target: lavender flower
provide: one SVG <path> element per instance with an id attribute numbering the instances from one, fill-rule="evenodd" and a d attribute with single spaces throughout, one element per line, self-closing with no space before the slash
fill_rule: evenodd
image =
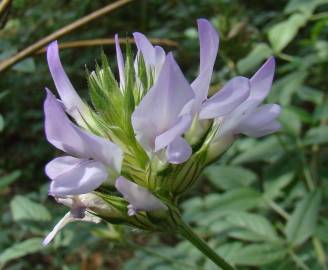
<path id="1" fill-rule="evenodd" d="M 62 229 L 69 223 L 77 221 L 90 222 L 95 223 L 99 223 L 102 219 L 92 214 L 85 210 L 88 209 L 92 209 L 97 212 L 101 211 L 103 206 L 108 212 L 108 208 L 107 204 L 98 197 L 92 194 L 85 194 L 83 195 L 76 196 L 58 197 L 57 200 L 60 204 L 61 203 L 70 208 L 70 211 L 57 223 L 53 229 L 47 236 L 43 241 L 43 245 L 48 245 L 52 240 L 59 232 Z"/>
<path id="2" fill-rule="evenodd" d="M 162 209 L 163 210 L 167 210 L 167 206 L 155 197 L 146 189 L 130 181 L 123 177 L 119 177 L 115 182 L 115 186 L 119 192 L 123 194 L 124 198 L 130 203 L 128 206 L 128 215 L 131 216 L 135 215 L 138 211 L 147 209 L 147 211 L 158 210 Z"/>
<path id="3" fill-rule="evenodd" d="M 71 155 L 57 158 L 48 163 L 46 167 L 46 174 L 52 179 L 49 190 L 50 195 L 57 196 L 83 194 L 93 191 L 98 187 L 107 179 L 109 170 L 113 173 L 119 174 L 122 160 L 122 152 L 118 146 L 105 139 L 92 134 L 80 129 L 71 122 L 65 114 L 60 103 L 48 89 L 47 91 L 47 97 L 44 104 L 45 120 L 45 126 L 46 136 L 49 142 L 59 149 Z"/>
<path id="4" fill-rule="evenodd" d="M 162 68 L 154 85 L 148 92 L 135 110 L 132 115 L 132 124 L 137 137 L 141 145 L 149 152 L 155 153 L 166 147 L 166 155 L 169 162 L 174 163 L 183 163 L 191 156 L 191 148 L 181 135 L 189 128 L 192 120 L 191 107 L 190 105 L 193 101 L 194 95 L 191 88 L 174 59 L 172 54 L 168 54 Z"/>
<path id="5" fill-rule="evenodd" d="M 281 111 L 279 105 L 273 104 L 260 105 L 271 89 L 275 65 L 273 57 L 269 59 L 256 73 L 251 79 L 239 76 L 231 79 L 213 96 L 207 97 L 219 45 L 219 36 L 213 26 L 205 19 L 199 19 L 198 24 L 200 51 L 199 74 L 192 83 L 188 82 L 171 53 L 166 54 L 161 47 L 152 45 L 142 33 L 133 33 L 138 52 L 134 60 L 128 45 L 125 60 L 116 34 L 115 41 L 119 81 L 115 79 L 105 56 L 102 56 L 102 66 L 91 72 L 88 77 L 92 107 L 81 100 L 64 71 L 59 58 L 57 41 L 50 44 L 47 51 L 48 65 L 61 100 L 58 100 L 48 89 L 44 107 L 46 136 L 49 142 L 68 155 L 56 158 L 47 164 L 46 173 L 51 180 L 49 194 L 71 209 L 45 240 L 46 245 L 66 223 L 76 220 L 98 222 L 100 216 L 107 221 L 127 223 L 139 228 L 154 231 L 176 230 L 179 225 L 180 215 L 175 204 L 178 196 L 189 188 L 197 179 L 207 164 L 215 159 L 232 144 L 239 134 L 255 137 L 260 137 L 277 131 L 280 126 L 276 119 Z M 106 186 L 118 191 L 113 194 L 107 192 Z M 66 113 L 74 119 L 76 124 L 72 123 Z M 156 224 L 152 218 L 153 214 L 158 218 Z"/>

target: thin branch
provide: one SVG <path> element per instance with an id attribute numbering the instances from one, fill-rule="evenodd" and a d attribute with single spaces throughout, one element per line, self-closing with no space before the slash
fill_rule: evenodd
<path id="1" fill-rule="evenodd" d="M 4 13 L 7 8 L 10 4 L 12 0 L 2 0 L 0 3 L 0 15 L 1 17 L 2 13 Z"/>
<path id="2" fill-rule="evenodd" d="M 14 55 L 0 62 L 0 72 L 1 72 L 7 69 L 11 66 L 25 58 L 33 54 L 52 41 L 57 39 L 79 28 L 100 17 L 120 7 L 135 0 L 119 0 L 87 15 L 64 27 L 43 38 L 30 46 L 26 48 Z"/>
<path id="3" fill-rule="evenodd" d="M 100 39 L 82 40 L 74 41 L 62 42 L 59 44 L 59 48 L 62 49 L 72 48 L 85 47 L 97 46 L 104 45 L 111 45 L 115 44 L 115 40 L 112 38 L 109 38 L 105 39 Z M 178 47 L 178 43 L 174 41 L 169 39 L 152 38 L 148 39 L 154 44 L 165 46 L 176 47 Z M 134 43 L 134 39 L 130 38 L 126 39 L 127 38 L 121 38 L 119 42 L 124 44 L 127 40 L 130 43 Z M 46 51 L 46 47 L 43 48 L 35 52 L 36 54 L 40 54 L 45 52 Z"/>

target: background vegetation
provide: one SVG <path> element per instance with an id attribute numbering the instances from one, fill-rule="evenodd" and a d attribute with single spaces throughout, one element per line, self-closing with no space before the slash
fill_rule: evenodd
<path id="1" fill-rule="evenodd" d="M 328 165 L 327 160 L 328 122 L 328 8 L 328 0 L 262 0 L 203 0 L 165 0 L 138 0 L 126 5 L 63 37 L 60 41 L 102 38 L 112 38 L 116 32 L 125 37 L 137 30 L 146 33 L 149 37 L 168 38 L 178 42 L 178 47 L 165 47 L 174 51 L 178 60 L 190 80 L 198 73 L 198 46 L 196 19 L 202 17 L 209 18 L 221 33 L 221 43 L 213 80 L 213 90 L 217 90 L 226 80 L 237 74 L 250 76 L 270 54 L 276 55 L 278 68 L 273 89 L 267 101 L 282 104 L 283 110 L 280 118 L 283 128 L 279 133 L 259 140 L 240 138 L 220 161 L 206 170 L 203 179 L 183 198 L 182 207 L 185 219 L 222 255 L 241 269 L 312 269 L 327 269 L 328 235 Z M 0 131 L 0 268 L 13 270 L 26 269 L 150 269 L 154 270 L 175 269 L 217 269 L 200 252 L 183 240 L 171 235 L 152 235 L 122 227 L 74 223 L 68 226 L 49 247 L 43 248 L 39 242 L 67 210 L 47 196 L 47 180 L 43 169 L 46 162 L 56 155 L 54 147 L 47 143 L 44 136 L 42 104 L 45 96 L 44 87 L 54 88 L 43 53 L 25 59 L 0 74 Z M 61 1 L 13 0 L 11 6 L 0 18 L 0 59 L 4 59 L 52 32 L 107 4 L 105 0 L 75 0 Z M 76 88 L 83 96 L 87 87 L 85 76 L 85 64 L 91 71 L 100 55 L 101 46 L 61 50 L 63 65 Z M 113 46 L 103 46 L 104 50 L 115 66 Z"/>

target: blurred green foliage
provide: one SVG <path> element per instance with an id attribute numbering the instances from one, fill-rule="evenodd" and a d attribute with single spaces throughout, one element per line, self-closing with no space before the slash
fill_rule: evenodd
<path id="1" fill-rule="evenodd" d="M 283 128 L 279 133 L 259 140 L 240 138 L 219 162 L 209 167 L 193 190 L 183 198 L 182 207 L 184 216 L 217 252 L 241 269 L 312 269 L 327 269 L 328 239 L 328 147 L 328 92 L 328 0 L 255 1 L 225 0 L 146 1 L 139 0 L 111 13 L 61 39 L 61 41 L 111 37 L 117 32 L 126 37 L 136 30 L 144 32 L 151 37 L 169 38 L 178 41 L 179 48 L 165 48 L 175 51 L 178 61 L 190 80 L 198 73 L 198 42 L 195 22 L 200 16 L 210 19 L 220 32 L 221 42 L 213 82 L 214 92 L 227 80 L 237 74 L 250 76 L 269 55 L 276 55 L 278 67 L 274 86 L 268 100 L 283 105 L 283 111 L 280 118 Z M 217 269 L 187 242 L 170 235 L 151 235 L 105 224 L 95 226 L 76 223 L 68 226 L 49 247 L 43 248 L 39 242 L 66 210 L 47 197 L 47 179 L 43 170 L 45 164 L 57 153 L 44 139 L 42 106 L 45 85 L 55 90 L 42 54 L 27 58 L 0 75 L 0 87 L 0 196 L 1 223 L 0 244 L 0 268 L 15 270 L 24 269 L 150 269 L 154 270 L 173 269 Z M 4 27 L 0 31 L 0 60 L 88 13 L 105 5 L 107 1 L 78 0 L 58 1 L 14 0 L 8 14 L 0 20 Z M 100 57 L 101 47 L 62 50 L 61 54 L 65 69 L 81 95 L 86 91 L 85 64 L 91 71 Z M 114 66 L 113 47 L 105 45 L 104 50 Z"/>

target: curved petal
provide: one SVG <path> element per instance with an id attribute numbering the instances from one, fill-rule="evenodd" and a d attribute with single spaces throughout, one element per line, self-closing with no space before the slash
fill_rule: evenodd
<path id="1" fill-rule="evenodd" d="M 147 67 L 148 72 L 151 72 L 154 77 L 153 77 L 155 82 L 156 81 L 160 72 L 161 69 L 164 63 L 166 54 L 162 47 L 158 46 L 153 46 L 149 40 L 142 33 L 136 32 L 134 34 L 133 32 L 134 39 L 139 52 L 141 52 Z"/>
<path id="2" fill-rule="evenodd" d="M 151 43 L 147 38 L 146 36 L 141 33 L 137 32 L 133 33 L 133 34 L 136 45 L 139 51 L 141 51 L 141 52 L 146 63 L 153 66 L 156 64 L 155 59 L 156 61 L 155 54 L 155 49 Z"/>
<path id="3" fill-rule="evenodd" d="M 107 165 L 116 172 L 120 172 L 123 155 L 122 151 L 119 147 L 108 140 L 87 132 L 80 129 L 71 122 L 66 115 L 61 105 L 52 93 L 47 89 L 47 96 L 44 103 L 45 121 L 45 129 L 47 140 L 56 147 L 71 155 L 85 159 L 92 158 L 101 162 Z"/>
<path id="4" fill-rule="evenodd" d="M 55 226 L 52 231 L 48 234 L 42 243 L 45 246 L 47 246 L 62 229 L 69 223 L 76 221 L 82 221 L 87 222 L 98 223 L 102 220 L 101 219 L 87 212 L 85 212 L 85 214 L 83 218 L 78 218 L 74 217 L 71 212 L 69 212 L 65 214 L 65 215 Z"/>
<path id="5" fill-rule="evenodd" d="M 81 99 L 72 85 L 69 79 L 64 70 L 59 57 L 59 53 L 58 42 L 54 41 L 54 42 L 50 43 L 47 49 L 47 60 L 49 68 L 51 74 L 57 90 L 62 101 L 65 107 L 65 109 L 72 117 L 78 121 L 82 120 L 81 115 L 87 109 L 86 106 Z"/>
<path id="6" fill-rule="evenodd" d="M 76 213 L 76 212 L 80 212 L 81 214 L 81 211 L 77 211 L 74 209 L 89 209 L 96 213 L 107 211 L 107 212 L 111 210 L 111 209 L 108 204 L 107 204 L 98 196 L 93 193 L 87 193 L 85 194 L 74 195 L 60 196 L 61 197 L 57 196 L 55 198 L 57 202 L 62 204 L 68 207 Z M 83 215 L 79 214 L 74 216 L 76 217 L 83 217 Z"/>
<path id="7" fill-rule="evenodd" d="M 218 50 L 219 44 L 219 37 L 217 32 L 210 22 L 204 19 L 200 19 L 196 22 L 198 22 L 198 27 L 200 47 L 200 63 L 199 74 L 197 78 L 191 84 L 192 88 L 195 92 L 199 106 L 202 101 L 206 99 L 208 92 L 209 87 L 214 66 Z"/>
<path id="8" fill-rule="evenodd" d="M 54 159 L 48 163 L 45 167 L 45 171 L 48 177 L 53 180 L 57 178 L 61 175 L 69 171 L 75 166 L 85 159 L 76 158 L 71 156 L 63 156 Z M 66 199 L 73 202 L 70 197 Z"/>
<path id="9" fill-rule="evenodd" d="M 259 103 L 263 101 L 265 99 L 269 92 L 271 88 L 275 70 L 275 61 L 274 57 L 270 57 L 253 76 L 250 80 L 251 86 L 251 91 L 249 99 L 254 99 L 259 101 Z"/>
<path id="10" fill-rule="evenodd" d="M 187 131 L 191 124 L 192 120 L 192 119 L 191 115 L 184 115 L 184 116 L 180 118 L 178 122 L 172 127 L 168 130 L 156 137 L 155 142 L 155 152 L 156 152 L 172 143 L 172 142 L 186 131 Z"/>
<path id="11" fill-rule="evenodd" d="M 211 119 L 228 114 L 244 101 L 249 95 L 250 84 L 248 78 L 238 76 L 232 79 L 227 83 L 224 86 L 220 91 L 203 103 L 199 116 L 200 119 Z"/>
<path id="12" fill-rule="evenodd" d="M 252 129 L 244 130 L 242 133 L 245 135 L 256 138 L 262 137 L 269 134 L 273 133 L 277 131 L 281 128 L 281 124 L 277 121 L 274 120 L 274 121 L 256 129 Z"/>
<path id="13" fill-rule="evenodd" d="M 118 69 L 119 73 L 120 83 L 120 88 L 123 89 L 124 89 L 125 85 L 125 81 L 124 66 L 124 62 L 122 52 L 120 46 L 119 39 L 117 34 L 115 34 L 115 43 L 116 53 Z"/>
<path id="14" fill-rule="evenodd" d="M 255 112 L 258 107 L 258 101 L 256 100 L 246 100 L 230 113 L 229 114 L 222 117 L 221 122 L 220 128 L 217 136 L 219 137 L 226 136 L 230 136 L 235 134 L 239 134 L 236 131 L 241 123 L 246 119 L 254 112 Z"/>
<path id="15" fill-rule="evenodd" d="M 154 81 L 156 81 L 165 61 L 166 54 L 163 48 L 159 46 L 156 46 L 154 47 L 155 51 L 155 68 Z"/>
<path id="16" fill-rule="evenodd" d="M 155 141 L 156 137 L 173 127 L 179 120 L 181 112 L 194 96 L 193 92 L 179 67 L 173 58 L 172 54 L 168 54 L 157 81 L 141 101 L 135 110 L 132 115 L 132 124 L 135 132 L 140 143 L 145 147 L 144 142 L 148 142 L 148 146 L 150 145 L 154 151 L 155 147 Z"/>
<path id="17" fill-rule="evenodd" d="M 108 174 L 105 166 L 100 162 L 91 160 L 79 159 L 71 157 L 66 157 L 57 158 L 49 162 L 46 166 L 46 172 L 48 177 L 52 179 L 49 189 L 49 194 L 53 196 L 58 196 L 75 195 L 88 193 L 94 190 L 100 186 L 107 178 Z"/>
<path id="18" fill-rule="evenodd" d="M 160 200 L 153 195 L 146 189 L 130 181 L 123 177 L 119 177 L 115 182 L 115 186 L 117 189 L 129 203 L 128 210 L 128 215 L 133 215 L 140 211 L 150 211 L 163 210 L 167 210 L 167 206 L 163 204 Z"/>
<path id="19" fill-rule="evenodd" d="M 188 160 L 192 153 L 192 149 L 188 143 L 187 144 L 186 140 L 181 137 L 177 137 L 173 142 L 169 144 L 166 152 L 167 158 L 169 162 L 175 164 L 179 164 L 183 163 Z"/>
<path id="20" fill-rule="evenodd" d="M 271 123 L 275 121 L 275 120 L 279 115 L 281 110 L 279 105 L 275 104 L 267 104 L 259 107 L 252 113 L 242 122 L 240 124 L 236 130 L 236 132 L 244 134 L 253 137 L 258 137 L 257 133 L 258 134 L 262 134 L 264 132 L 265 134 L 266 127 L 269 126 L 271 127 Z M 271 128 L 270 128 L 267 130 L 271 130 Z"/>
<path id="21" fill-rule="evenodd" d="M 45 246 L 49 244 L 60 231 L 61 230 L 69 223 L 73 221 L 74 221 L 74 219 L 69 211 L 68 213 L 66 213 L 64 217 L 57 223 L 53 229 L 46 237 L 43 241 L 42 244 Z"/>

